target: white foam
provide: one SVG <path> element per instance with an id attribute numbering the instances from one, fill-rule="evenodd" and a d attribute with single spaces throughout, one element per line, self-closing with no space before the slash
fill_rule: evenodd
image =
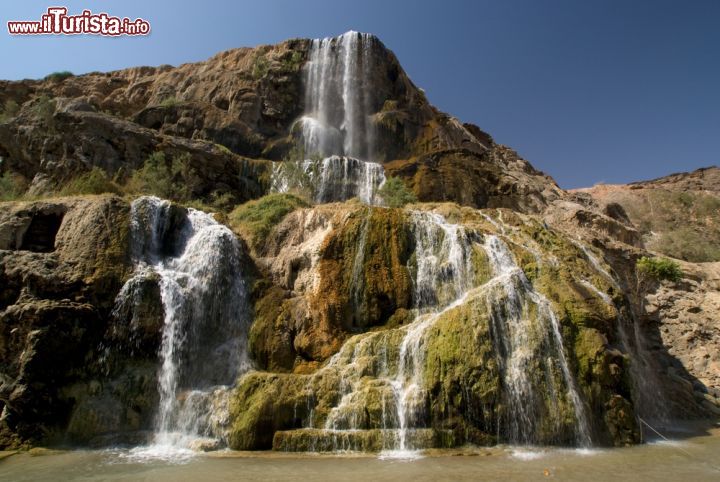
<path id="1" fill-rule="evenodd" d="M 511 451 L 510 455 L 514 458 L 524 461 L 529 461 L 541 459 L 547 455 L 546 452 L 539 450 L 516 449 Z"/>
<path id="2" fill-rule="evenodd" d="M 421 451 L 413 450 L 387 450 L 381 452 L 378 457 L 381 460 L 392 460 L 409 461 L 416 460 L 424 458 Z"/>

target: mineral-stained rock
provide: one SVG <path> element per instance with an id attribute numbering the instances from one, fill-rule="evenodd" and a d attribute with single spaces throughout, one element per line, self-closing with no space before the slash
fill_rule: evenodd
<path id="1" fill-rule="evenodd" d="M 0 319 L 0 355 L 2 370 L 0 381 L 0 445 L 5 447 L 64 439 L 86 442 L 96 436 L 147 429 L 155 403 L 154 359 L 157 345 L 151 347 L 143 358 L 151 364 L 132 368 L 124 358 L 115 368 L 102 360 L 105 350 L 104 340 L 113 339 L 120 331 L 113 326 L 111 314 L 116 294 L 131 271 L 129 252 L 129 206 L 117 197 L 66 198 L 35 202 L 3 203 L 0 208 L 0 226 L 3 233 L 0 255 L 0 285 L 2 289 Z"/>

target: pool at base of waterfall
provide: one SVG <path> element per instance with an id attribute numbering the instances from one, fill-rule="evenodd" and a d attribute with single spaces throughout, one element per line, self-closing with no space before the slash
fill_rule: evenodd
<path id="1" fill-rule="evenodd" d="M 124 449 L 61 451 L 37 449 L 0 458 L 0 479 L 18 481 L 73 480 L 170 480 L 174 482 L 186 480 L 225 480 L 241 478 L 245 480 L 402 480 L 529 479 L 552 478 L 574 481 L 597 480 L 626 480 L 639 477 L 650 480 L 719 480 L 720 472 L 717 456 L 720 451 L 720 427 L 703 433 L 678 432 L 670 441 L 659 440 L 628 448 L 586 449 L 504 446 L 486 448 L 470 447 L 448 450 L 433 450 L 403 454 L 387 453 L 374 454 L 351 452 L 339 454 L 222 451 L 205 453 L 182 450 L 163 454 L 158 446 L 155 456 L 140 456 L 144 449 Z"/>

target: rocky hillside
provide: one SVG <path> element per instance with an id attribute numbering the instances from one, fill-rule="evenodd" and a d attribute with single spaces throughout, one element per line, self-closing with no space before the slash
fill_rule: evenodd
<path id="1" fill-rule="evenodd" d="M 705 241 L 692 246 L 713 258 L 717 168 L 638 184 L 568 192 L 483 131 L 436 110 L 407 77 L 394 55 L 374 36 L 352 32 L 329 40 L 290 40 L 277 45 L 227 51 L 201 63 L 0 83 L 0 158 L 0 323 L 0 448 L 62 443 L 73 446 L 143 445 L 210 450 L 218 448 L 320 451 L 343 450 L 407 450 L 473 444 L 627 445 L 641 441 L 641 418 L 662 425 L 675 418 L 713 421 L 720 413 L 718 264 L 666 242 L 682 224 Z M 644 263 L 676 269 L 667 276 L 637 268 Z M 689 260 L 676 264 L 658 259 L 657 252 Z"/>
<path id="2" fill-rule="evenodd" d="M 613 204 L 621 206 L 634 226 L 639 230 L 648 249 L 683 260 L 695 262 L 720 261 L 720 167 L 710 167 L 687 173 L 676 174 L 649 181 L 632 183 L 625 185 L 598 185 L 591 188 L 578 190 L 578 193 L 588 194 L 602 206 L 612 209 Z"/>
<path id="3" fill-rule="evenodd" d="M 57 192 L 72 179 L 96 167 L 123 185 L 153 152 L 164 151 L 168 157 L 189 156 L 190 167 L 181 179 L 192 188 L 191 197 L 207 201 L 226 194 L 236 203 L 260 196 L 267 189 L 269 161 L 297 158 L 295 124 L 303 109 L 303 71 L 311 44 L 310 40 L 291 40 L 277 45 L 229 50 L 197 64 L 139 68 L 77 76 L 51 76 L 41 81 L 0 82 L 0 106 L 5 106 L 0 125 L 0 155 L 3 159 L 2 172 L 20 176 L 20 183 L 35 195 Z M 534 169 L 509 148 L 495 144 L 489 135 L 434 108 L 405 74 L 393 53 L 373 37 L 370 45 L 373 62 L 365 74 L 375 94 L 368 111 L 374 127 L 377 148 L 374 160 L 385 163 L 390 174 L 402 177 L 422 201 L 454 201 L 475 207 L 500 206 L 536 212 L 562 193 L 553 180 Z"/>

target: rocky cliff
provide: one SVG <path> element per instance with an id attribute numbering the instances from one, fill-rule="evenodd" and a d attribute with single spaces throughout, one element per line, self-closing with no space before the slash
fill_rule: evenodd
<path id="1" fill-rule="evenodd" d="M 566 192 L 507 147 L 496 144 L 489 135 L 433 108 L 404 72 L 395 56 L 374 36 L 349 32 L 341 37 L 227 51 L 201 63 L 0 83 L 0 147 L 3 199 L 18 198 L 0 206 L 0 446 L 154 444 L 201 448 L 304 450 L 408 450 L 473 443 L 624 445 L 640 441 L 641 420 L 717 417 L 719 400 L 717 265 L 654 245 L 659 215 L 649 218 L 635 209 L 637 193 L 666 192 L 672 197 L 693 188 L 691 201 L 673 204 L 693 211 L 698 234 L 715 229 L 710 211 L 713 170 L 620 188 Z M 635 262 L 655 250 L 686 259 L 676 280 L 641 279 Z M 391 184 L 402 193 L 403 203 L 391 203 Z"/>
<path id="2" fill-rule="evenodd" d="M 258 197 L 267 189 L 267 161 L 291 158 L 304 103 L 304 68 L 313 45 L 309 40 L 292 40 L 276 45 L 226 51 L 204 62 L 179 66 L 143 67 L 107 73 L 96 73 L 43 80 L 0 83 L 0 104 L 6 108 L 0 127 L 0 156 L 4 159 L 3 172 L 14 172 L 28 181 L 31 194 L 55 192 L 71 179 L 96 166 L 122 182 L 154 151 L 161 150 L 172 156 L 189 154 L 193 168 L 193 198 L 209 199 L 212 193 L 232 195 L 234 203 Z M 407 77 L 393 53 L 374 37 L 367 38 L 370 59 L 363 77 L 374 94 L 366 113 L 374 133 L 375 150 L 372 159 L 386 164 L 388 172 L 405 179 L 422 201 L 453 201 L 476 207 L 497 206 L 536 212 L 563 194 L 551 178 L 539 172 L 509 148 L 497 144 L 476 126 L 465 124 L 429 105 L 424 95 Z"/>

